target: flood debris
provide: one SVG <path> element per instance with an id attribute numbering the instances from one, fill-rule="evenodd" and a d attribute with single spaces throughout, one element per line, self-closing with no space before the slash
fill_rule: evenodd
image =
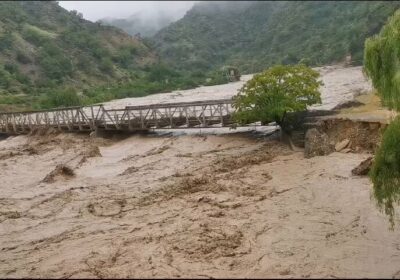
<path id="1" fill-rule="evenodd" d="M 351 171 L 353 175 L 363 176 L 368 175 L 369 172 L 372 166 L 373 162 L 373 157 L 371 156 L 364 160 L 356 167 Z"/>
<path id="2" fill-rule="evenodd" d="M 41 182 L 46 183 L 53 183 L 58 179 L 60 178 L 69 179 L 75 176 L 75 173 L 72 168 L 63 164 L 60 164 L 56 166 L 54 170 L 53 170 L 48 174 L 45 177 Z"/>

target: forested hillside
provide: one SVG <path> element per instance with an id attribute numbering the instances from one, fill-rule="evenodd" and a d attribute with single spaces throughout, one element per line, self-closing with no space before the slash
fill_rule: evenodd
<path id="1" fill-rule="evenodd" d="M 135 79 L 135 73 L 139 73 L 145 67 L 155 62 L 155 55 L 146 45 L 114 27 L 104 27 L 83 19 L 81 15 L 75 12 L 69 12 L 62 8 L 55 2 L 7 1 L 9 2 L 0 2 L 0 95 L 1 103 L 14 103 L 23 102 L 50 89 L 68 86 L 80 89 L 116 82 L 126 82 Z"/>
<path id="2" fill-rule="evenodd" d="M 243 73 L 255 73 L 277 63 L 289 64 L 301 62 L 311 65 L 323 65 L 342 61 L 350 53 L 355 64 L 361 64 L 364 38 L 377 33 L 388 17 L 400 6 L 400 2 L 346 2 L 342 1 L 274 2 L 253 1 L 231 2 L 202 2 L 195 4 L 182 19 L 167 26 L 150 38 L 139 39 L 131 36 L 118 28 L 88 21 L 75 11 L 68 12 L 53 1 L 0 1 L 0 110 L 33 109 L 96 103 L 112 99 L 147 95 L 152 93 L 223 83 L 227 80 L 219 70 L 226 65 L 236 66 Z"/>
<path id="3" fill-rule="evenodd" d="M 376 1 L 331 1 L 246 2 L 205 2 L 197 3 L 183 18 L 158 32 L 153 38 L 155 47 L 163 59 L 179 68 L 190 70 L 204 71 L 227 64 L 236 66 L 243 72 L 256 72 L 276 63 L 290 64 L 297 63 L 301 61 L 311 65 L 322 65 L 343 61 L 347 55 L 351 54 L 354 64 L 362 64 L 363 44 L 365 38 L 377 33 L 387 19 L 400 5 L 399 1 L 390 2 Z"/>
<path id="4" fill-rule="evenodd" d="M 213 84 L 221 82 L 213 73 L 202 73 L 171 70 L 171 66 L 162 62 L 156 53 L 145 41 L 131 36 L 116 27 L 104 26 L 99 22 L 95 23 L 83 19 L 81 14 L 75 11 L 68 12 L 54 1 L 0 1 L 0 110 L 13 110 L 32 109 L 89 104 L 106 101 L 111 99 L 147 95 L 153 93 L 194 87 L 200 84 Z"/>

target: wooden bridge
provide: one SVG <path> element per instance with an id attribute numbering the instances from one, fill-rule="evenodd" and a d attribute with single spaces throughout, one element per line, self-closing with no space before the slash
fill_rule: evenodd
<path id="1" fill-rule="evenodd" d="M 99 130 L 136 131 L 154 129 L 160 128 L 165 129 L 190 128 L 222 127 L 231 126 L 234 124 L 232 117 L 234 110 L 232 106 L 233 100 L 231 99 L 188 102 L 133 106 L 127 106 L 122 109 L 105 109 L 103 105 L 80 107 L 73 107 L 54 109 L 41 111 L 15 112 L 0 113 L 0 132 L 8 134 L 26 134 L 36 129 L 45 128 L 53 128 L 62 131 L 92 131 Z"/>

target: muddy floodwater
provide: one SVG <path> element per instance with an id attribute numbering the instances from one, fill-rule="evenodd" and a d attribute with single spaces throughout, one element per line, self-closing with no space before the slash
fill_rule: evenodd
<path id="1" fill-rule="evenodd" d="M 366 153 L 338 153 L 305 159 L 302 151 L 292 151 L 278 141 L 248 132 L 236 132 L 212 134 L 205 131 L 178 136 L 154 134 L 125 137 L 118 136 L 108 139 L 52 132 L 41 135 L 11 137 L 0 142 L 0 277 L 104 278 L 137 277 L 194 277 L 198 278 L 219 277 L 389 277 L 400 278 L 400 229 L 390 231 L 387 217 L 378 211 L 370 197 L 372 185 L 367 177 L 353 176 L 351 170 L 370 155 Z M 340 69 L 336 71 L 354 71 L 353 84 L 347 86 L 336 84 L 332 85 L 331 99 L 327 88 L 324 94 L 331 101 L 321 105 L 328 107 L 357 93 L 354 88 L 367 89 L 369 85 L 363 78 L 360 68 Z M 149 102 L 166 102 L 178 93 L 146 97 Z M 108 106 L 131 105 L 134 99 L 111 101 Z M 224 92 L 211 93 L 211 86 L 204 95 L 223 97 Z M 182 92 L 182 99 L 189 98 L 189 93 Z M 201 97 L 193 92 L 193 100 Z M 136 102 L 146 102 L 145 97 Z"/>
<path id="2" fill-rule="evenodd" d="M 313 106 L 313 108 L 320 109 L 331 109 L 340 103 L 345 101 L 352 100 L 354 96 L 367 92 L 371 90 L 371 84 L 363 74 L 361 66 L 355 67 L 343 67 L 335 65 L 315 68 L 321 75 L 320 79 L 324 84 L 321 89 L 322 104 Z M 249 80 L 253 75 L 242 75 L 241 81 L 222 85 L 212 86 L 205 86 L 187 90 L 176 91 L 169 93 L 156 94 L 144 97 L 136 98 L 128 98 L 111 101 L 104 104 L 107 108 L 123 108 L 132 105 L 141 105 L 158 103 L 181 102 L 220 99 L 230 98 L 235 95 L 245 82 Z"/>

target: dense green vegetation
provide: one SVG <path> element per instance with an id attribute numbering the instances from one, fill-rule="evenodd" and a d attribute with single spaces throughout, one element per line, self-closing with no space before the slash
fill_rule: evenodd
<path id="1" fill-rule="evenodd" d="M 388 107 L 395 110 L 400 111 L 400 32 L 400 10 L 390 18 L 379 34 L 372 37 L 366 40 L 365 45 L 364 63 L 365 71 L 372 80 L 373 84 L 381 98 L 383 104 Z M 384 133 L 381 145 L 376 153 L 374 163 L 370 173 L 370 176 L 374 185 L 374 195 L 380 208 L 384 209 L 389 216 L 392 228 L 394 224 L 394 205 L 400 203 L 400 147 L 399 143 L 400 135 L 400 119 L 398 116 L 388 127 Z"/>
<path id="2" fill-rule="evenodd" d="M 147 72 L 137 77 L 134 81 L 116 84 L 111 86 L 107 85 L 87 88 L 78 93 L 75 89 L 69 88 L 61 88 L 55 91 L 51 90 L 42 94 L 34 108 L 48 108 L 66 106 L 85 105 L 104 102 L 110 100 L 131 97 L 140 97 L 155 93 L 168 92 L 177 89 L 186 89 L 193 88 L 202 83 L 206 85 L 211 85 L 226 82 L 225 76 L 218 72 L 210 73 L 207 81 L 203 83 L 207 76 L 203 74 L 192 73 L 186 76 L 171 70 L 167 67 L 161 64 L 156 64 L 147 68 Z M 71 95 L 77 96 L 72 98 Z"/>
<path id="3" fill-rule="evenodd" d="M 400 202 L 400 147 L 399 143 L 400 135 L 400 119 L 398 116 L 387 128 L 384 133 L 381 145 L 375 155 L 374 163 L 370 172 L 370 176 L 374 186 L 374 196 L 380 209 L 383 209 L 388 216 L 392 229 L 394 226 L 394 217 L 395 213 L 394 206 Z"/>
<path id="4" fill-rule="evenodd" d="M 365 43 L 365 60 L 364 58 L 365 71 L 372 80 L 374 87 L 377 89 L 383 103 L 386 107 L 400 111 L 400 36 L 398 33 L 400 29 L 400 11 L 398 11 L 389 19 L 388 23 L 384 26 L 379 34 L 367 39 Z"/>
<path id="5" fill-rule="evenodd" d="M 292 112 L 305 111 L 308 106 L 321 102 L 319 88 L 322 82 L 318 81 L 319 76 L 318 72 L 304 65 L 300 65 L 286 66 L 278 65 L 268 69 L 261 73 L 256 75 L 243 86 L 235 98 L 234 106 L 237 110 L 234 116 L 239 123 L 250 123 L 260 121 L 264 123 L 275 122 L 283 129 L 282 125 L 287 113 Z"/>
<path id="6" fill-rule="evenodd" d="M 9 1 L 0 3 L 0 101 L 10 101 L 19 99 L 15 96 L 29 95 L 26 100 L 40 100 L 39 96 L 51 90 L 57 91 L 69 87 L 79 89 L 96 85 L 108 84 L 132 79 L 132 73 L 140 71 L 146 65 L 143 60 L 152 61 L 153 54 L 147 46 L 115 28 L 109 27 L 103 27 L 85 20 L 76 11 L 68 12 L 62 8 L 55 2 L 29 2 Z"/>
<path id="7" fill-rule="evenodd" d="M 160 31 L 154 37 L 141 39 L 130 36 L 117 28 L 85 20 L 75 11 L 68 12 L 53 1 L 7 1 L 0 3 L 0 110 L 33 109 L 100 102 L 116 98 L 142 96 L 158 92 L 190 88 L 200 85 L 210 85 L 228 82 L 222 68 L 227 65 L 238 68 L 240 72 L 257 72 L 276 64 L 294 64 L 299 62 L 311 65 L 319 65 L 340 61 L 350 53 L 356 63 L 361 63 L 362 43 L 365 37 L 376 33 L 382 25 L 385 18 L 400 6 L 398 2 L 206 2 L 197 3 L 185 17 Z"/>
<path id="8" fill-rule="evenodd" d="M 350 54 L 355 64 L 362 65 L 363 45 L 365 38 L 377 33 L 387 18 L 400 6 L 400 2 L 356 1 L 327 1 L 247 2 L 202 2 L 197 4 L 187 13 L 185 17 L 158 32 L 153 38 L 156 49 L 164 60 L 188 71 L 195 69 L 204 71 L 227 64 L 238 67 L 241 72 L 254 73 L 276 64 L 295 64 L 300 62 L 311 65 L 321 65 L 343 61 L 346 56 Z"/>
<path id="9" fill-rule="evenodd" d="M 215 84 L 227 81 L 216 71 L 205 72 L 199 71 L 188 72 L 173 70 L 171 66 L 161 62 L 145 41 L 132 37 L 116 28 L 84 20 L 80 14 L 75 11 L 68 12 L 55 2 L 35 1 L 24 2 L 20 1 L 0 2 L 0 110 L 33 109 L 93 103 L 123 97 L 142 96 L 153 93 L 194 87 L 200 84 Z"/>

